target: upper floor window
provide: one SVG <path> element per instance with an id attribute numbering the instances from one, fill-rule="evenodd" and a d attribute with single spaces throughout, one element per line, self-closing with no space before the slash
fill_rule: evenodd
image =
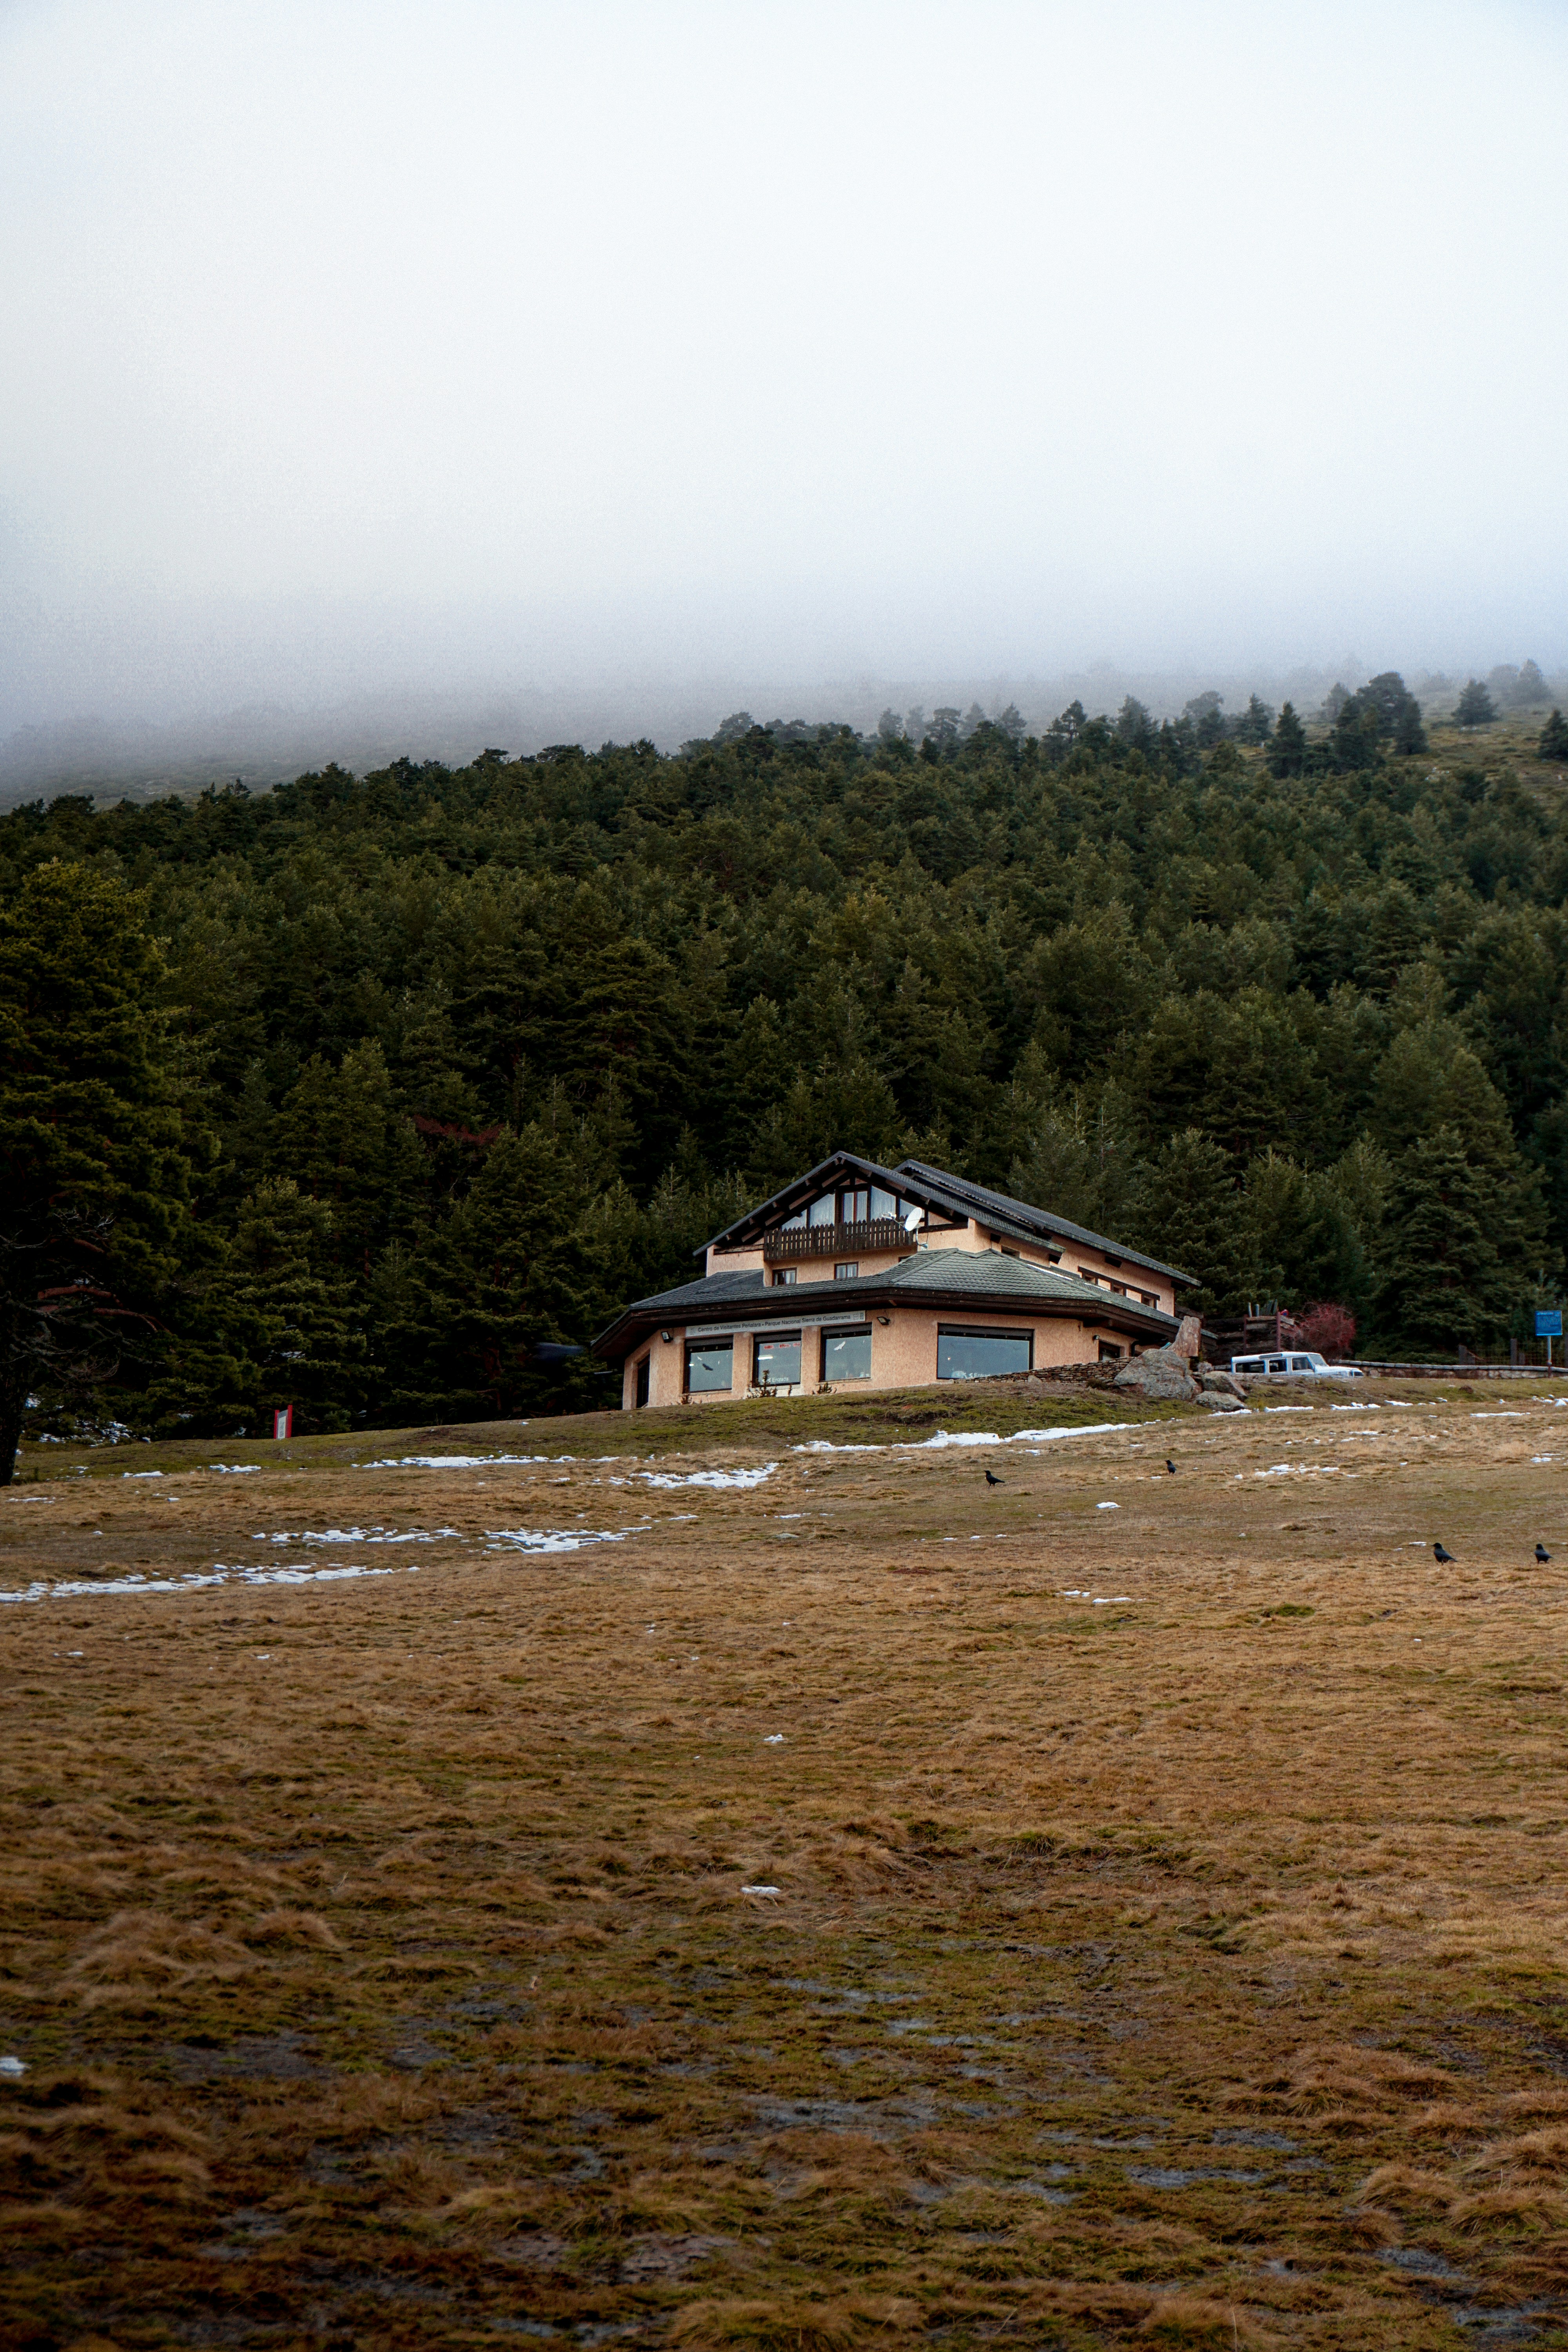
<path id="1" fill-rule="evenodd" d="M 838 1223 L 852 1225 L 868 1222 L 870 1215 L 870 1187 L 864 1186 L 844 1190 L 838 1195 Z"/>
<path id="2" fill-rule="evenodd" d="M 834 1278 L 839 1280 L 858 1278 L 858 1262 L 840 1262 L 834 1265 Z"/>
<path id="3" fill-rule="evenodd" d="M 774 1286 L 783 1286 L 792 1285 L 796 1281 L 796 1269 L 793 1267 L 773 1270 L 772 1280 Z"/>

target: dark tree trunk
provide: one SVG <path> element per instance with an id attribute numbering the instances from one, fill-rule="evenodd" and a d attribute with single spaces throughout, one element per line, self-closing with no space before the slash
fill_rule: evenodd
<path id="1" fill-rule="evenodd" d="M 0 1358 L 0 1488 L 12 1484 L 27 1396 L 27 1383 L 23 1367 L 11 1353 Z"/>

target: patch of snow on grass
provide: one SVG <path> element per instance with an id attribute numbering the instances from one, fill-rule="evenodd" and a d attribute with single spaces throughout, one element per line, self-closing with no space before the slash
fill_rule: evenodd
<path id="1" fill-rule="evenodd" d="M 455 1454 L 416 1454 L 408 1456 L 382 1458 L 353 1465 L 362 1469 L 414 1466 L 447 1469 L 535 1465 L 553 1460 L 571 1461 L 579 1458 L 570 1455 L 550 1456 L 545 1454 L 529 1455 L 500 1454 L 487 1456 Z"/>
<path id="2" fill-rule="evenodd" d="M 616 1543 L 626 1539 L 629 1536 L 647 1531 L 651 1522 L 620 1531 L 601 1530 L 502 1529 L 486 1531 L 486 1548 L 490 1550 L 508 1550 L 525 1553 L 559 1553 L 604 1543 Z"/>
<path id="3" fill-rule="evenodd" d="M 752 1489 L 763 1483 L 780 1465 L 775 1462 L 770 1462 L 755 1469 L 711 1470 L 685 1474 L 642 1472 L 635 1474 L 642 1482 L 662 1489 L 698 1487 L 712 1489 Z"/>
<path id="4" fill-rule="evenodd" d="M 795 1453 L 842 1453 L 873 1451 L 913 1451 L 1018 1444 L 1037 1444 L 1071 1437 L 1112 1433 L 1139 1424 L 1120 1423 L 1081 1424 L 1016 1431 L 1005 1438 L 994 1433 L 960 1433 L 939 1432 L 923 1441 L 896 1441 L 881 1445 L 869 1442 L 837 1444 L 824 1440 L 808 1441 L 791 1447 Z"/>
<path id="5" fill-rule="evenodd" d="M 343 1545 L 358 1544 L 383 1545 L 424 1544 L 457 1537 L 460 1531 L 451 1527 L 442 1527 L 431 1531 L 415 1530 L 399 1533 L 388 1528 L 362 1528 L 357 1526 L 347 1529 L 284 1531 L 279 1533 L 257 1532 L 250 1540 L 282 1545 L 298 1543 Z"/>
<path id="6" fill-rule="evenodd" d="M 102 1595 L 177 1595 L 222 1587 L 234 1580 L 251 1587 L 394 1576 L 397 1570 L 363 1565 L 316 1567 L 303 1564 L 267 1566 L 217 1564 L 208 1572 L 192 1571 L 180 1578 L 147 1578 L 135 1575 L 112 1580 L 47 1583 L 38 1580 L 27 1588 L 0 1591 L 0 1603 L 62 1600 L 93 1599 Z M 416 1568 L 404 1572 L 417 1573 Z"/>

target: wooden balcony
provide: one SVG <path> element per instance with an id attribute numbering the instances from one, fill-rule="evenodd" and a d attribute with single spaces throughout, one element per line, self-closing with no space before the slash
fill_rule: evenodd
<path id="1" fill-rule="evenodd" d="M 776 1228 L 763 1234 L 763 1249 L 765 1262 L 772 1264 L 821 1258 L 855 1261 L 862 1257 L 892 1251 L 912 1253 L 917 1245 L 896 1216 L 852 1224 L 826 1224 Z"/>

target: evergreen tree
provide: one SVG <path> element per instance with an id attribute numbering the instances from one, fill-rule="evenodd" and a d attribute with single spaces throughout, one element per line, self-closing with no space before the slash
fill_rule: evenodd
<path id="1" fill-rule="evenodd" d="M 1414 696 L 1406 692 L 1401 698 L 1394 721 L 1393 748 L 1398 756 L 1421 756 L 1428 752 L 1429 747 L 1420 706 Z"/>
<path id="2" fill-rule="evenodd" d="M 1089 723 L 1087 715 L 1081 701 L 1076 699 L 1051 722 L 1041 740 L 1041 754 L 1047 767 L 1057 767 L 1068 756 L 1082 736 Z"/>
<path id="3" fill-rule="evenodd" d="M 1486 684 L 1472 677 L 1461 691 L 1456 711 L 1456 722 L 1462 729 L 1469 730 L 1492 724 L 1498 714 L 1492 696 Z"/>
<path id="4" fill-rule="evenodd" d="M 1257 1273 L 1252 1241 L 1228 1155 L 1198 1129 L 1189 1129 L 1171 1137 L 1143 1171 L 1131 1208 L 1131 1234 L 1138 1245 L 1194 1277 L 1194 1286 L 1183 1293 L 1184 1308 L 1196 1313 L 1241 1312 L 1253 1289 Z"/>
<path id="5" fill-rule="evenodd" d="M 1342 773 L 1366 771 L 1376 765 L 1383 729 L 1381 713 L 1376 704 L 1364 701 L 1358 696 L 1347 697 L 1334 721 L 1330 737 L 1330 755 L 1334 765 Z"/>
<path id="6" fill-rule="evenodd" d="M 1123 1229 L 1140 1165 L 1136 1128 L 1130 1102 L 1114 1082 L 1105 1085 L 1093 1098 L 1080 1090 L 1058 1093 L 1047 1081 L 1043 1099 L 1036 1098 L 1027 1126 L 1005 1172 L 999 1171 L 1001 1186 L 1012 1195 L 1097 1231 L 1113 1234 Z"/>
<path id="7" fill-rule="evenodd" d="M 1256 746 L 1264 746 L 1269 742 L 1275 724 L 1275 713 L 1255 692 L 1250 695 L 1247 708 L 1235 723 L 1235 738 L 1237 741 Z"/>
<path id="8" fill-rule="evenodd" d="M 229 1312 L 247 1350 L 252 1385 L 248 1417 L 259 1433 L 274 1407 L 293 1403 L 302 1430 L 341 1431 L 361 1415 L 375 1370 L 353 1295 L 331 1265 L 331 1212 L 285 1176 L 259 1183 L 241 1205 L 228 1272 Z"/>
<path id="9" fill-rule="evenodd" d="M 534 1121 L 520 1131 L 506 1131 L 488 1149 L 471 1189 L 410 1258 L 399 1255 L 382 1269 L 383 1293 L 390 1304 L 386 1337 L 393 1411 L 412 1416 L 516 1417 L 541 1391 L 534 1351 L 541 1343 L 581 1342 L 608 1322 L 624 1299 L 611 1281 L 619 1250 L 594 1264 L 592 1244 L 605 1232 L 605 1184 L 592 1142 L 579 1125 Z M 559 1386 L 552 1372 L 542 1386 Z"/>
<path id="10" fill-rule="evenodd" d="M 1193 725 L 1195 743 L 1200 750 L 1210 750 L 1224 739 L 1227 728 L 1223 710 L 1223 697 L 1215 690 L 1208 689 L 1191 698 L 1184 706 L 1184 714 Z"/>
<path id="11" fill-rule="evenodd" d="M 1393 1345 L 1419 1351 L 1504 1334 L 1520 1286 L 1541 1269 L 1555 1270 L 1556 1257 L 1547 1240 L 1539 1175 L 1520 1151 L 1503 1099 L 1452 1022 L 1428 1017 L 1396 1035 L 1377 1073 L 1375 1117 L 1393 1163 L 1377 1309 L 1379 1325 Z"/>
<path id="12" fill-rule="evenodd" d="M 1396 753 L 1405 756 L 1421 754 L 1428 749 L 1419 705 L 1398 672 L 1386 672 L 1373 677 L 1349 700 L 1365 716 L 1369 714 L 1374 719 L 1378 740 L 1390 743 Z"/>
<path id="13" fill-rule="evenodd" d="M 154 1364 L 166 1343 L 184 1259 L 189 1257 L 192 1149 L 207 1157 L 205 1138 L 192 1132 L 184 1117 L 163 997 L 164 960 L 147 929 L 145 902 L 112 877 L 78 863 L 54 860 L 34 868 L 0 914 L 0 1486 L 10 1483 L 29 1391 L 74 1396 Z"/>
<path id="14" fill-rule="evenodd" d="M 323 1055 L 312 1056 L 286 1098 L 268 1145 L 272 1164 L 289 1173 L 305 1192 L 331 1209 L 329 1253 L 339 1268 L 365 1276 L 390 1239 L 411 1232 L 424 1168 L 414 1124 L 397 1107 L 383 1045 L 374 1038 L 348 1051 L 335 1070 Z"/>
<path id="15" fill-rule="evenodd" d="M 1282 706 L 1268 751 L 1268 763 L 1272 774 L 1279 778 L 1301 776 L 1306 766 L 1307 742 L 1305 730 L 1291 702 L 1287 700 Z"/>
<path id="16" fill-rule="evenodd" d="M 1370 1257 L 1345 1198 L 1331 1178 L 1314 1176 L 1272 1149 L 1258 1157 L 1247 1169 L 1243 1190 L 1243 1210 L 1258 1291 L 1293 1309 L 1324 1299 L 1342 1301 L 1357 1313 L 1369 1302 Z"/>
<path id="17" fill-rule="evenodd" d="M 1568 723 L 1560 709 L 1553 708 L 1543 728 L 1538 743 L 1538 755 L 1544 760 L 1568 762 Z"/>
<path id="18" fill-rule="evenodd" d="M 1395 1163 L 1389 1204 L 1390 1245 L 1379 1300 L 1380 1322 L 1399 1347 L 1414 1354 L 1450 1355 L 1459 1343 L 1478 1350 L 1506 1332 L 1521 1279 L 1500 1239 L 1496 1201 L 1488 1171 L 1475 1165 L 1465 1133 L 1444 1123 L 1401 1154 Z"/>
<path id="19" fill-rule="evenodd" d="M 1156 743 L 1158 731 L 1149 710 L 1141 701 L 1130 695 L 1122 701 L 1116 723 L 1117 740 L 1130 749 L 1147 751 Z"/>

